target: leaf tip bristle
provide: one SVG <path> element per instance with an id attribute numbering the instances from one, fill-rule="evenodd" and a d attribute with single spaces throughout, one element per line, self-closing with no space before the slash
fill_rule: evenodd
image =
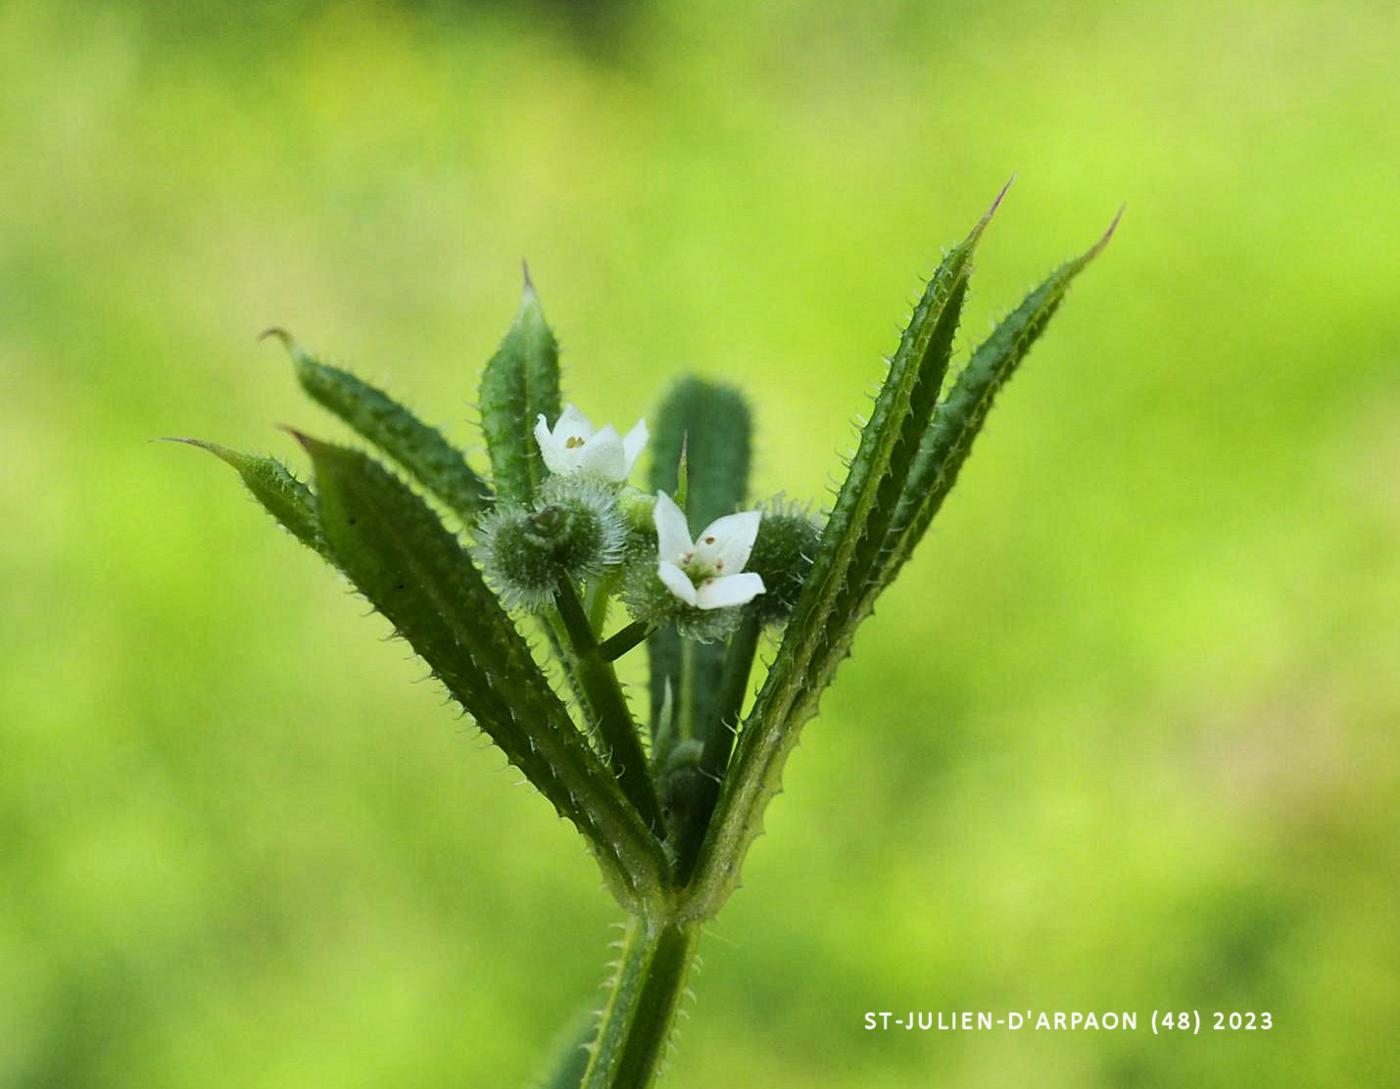
<path id="1" fill-rule="evenodd" d="M 270 339 L 275 339 L 281 342 L 286 349 L 292 350 L 296 342 L 289 332 L 285 328 L 278 326 L 271 326 L 259 333 L 256 340 L 260 343 Z"/>
<path id="2" fill-rule="evenodd" d="M 997 194 L 991 206 L 985 214 L 984 219 L 989 219 L 997 210 L 1017 178 L 1017 173 L 1013 171 Z"/>
<path id="3" fill-rule="evenodd" d="M 1014 171 L 998 192 L 991 205 L 978 222 L 969 236 L 968 243 L 975 243 L 980 237 L 992 219 L 1016 179 Z"/>
<path id="4" fill-rule="evenodd" d="M 277 428 L 285 432 L 298 442 L 307 453 L 314 455 L 317 449 L 325 445 L 291 425 L 278 423 Z"/>
<path id="5" fill-rule="evenodd" d="M 1094 257 L 1104 250 L 1114 235 L 1121 221 L 1126 209 L 1126 203 L 1120 205 L 1108 227 L 1102 236 L 1086 254 L 1086 259 Z"/>
<path id="6" fill-rule="evenodd" d="M 168 442 L 191 446 L 208 452 L 241 472 L 241 466 L 247 459 L 242 458 L 238 453 L 214 442 L 190 437 L 168 436 L 161 436 L 151 441 Z"/>

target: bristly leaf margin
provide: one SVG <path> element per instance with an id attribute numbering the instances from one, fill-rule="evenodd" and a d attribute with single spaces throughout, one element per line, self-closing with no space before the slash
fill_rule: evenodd
<path id="1" fill-rule="evenodd" d="M 282 328 L 265 330 L 260 339 L 275 338 L 282 342 L 292 359 L 296 376 L 305 392 L 402 467 L 469 527 L 486 509 L 492 498 L 491 489 L 468 464 L 464 453 L 449 442 L 439 431 L 420 420 L 412 411 L 389 396 L 386 392 L 341 368 L 319 361 Z"/>
<path id="2" fill-rule="evenodd" d="M 551 427 L 561 414 L 559 350 L 526 267 L 519 312 L 483 372 L 479 393 L 481 422 L 492 464 L 493 483 L 500 499 L 521 503 L 529 501 L 545 475 L 543 460 L 532 433 L 538 417 L 543 416 Z"/>
<path id="3" fill-rule="evenodd" d="M 165 440 L 195 447 L 213 454 L 236 471 L 249 492 L 274 519 L 305 545 L 334 565 L 319 524 L 314 494 L 308 485 L 296 477 L 284 463 L 276 458 L 245 453 L 205 440 L 182 437 L 170 437 Z"/>
<path id="4" fill-rule="evenodd" d="M 530 649 L 482 578 L 466 551 L 419 496 L 365 453 L 297 435 L 313 460 L 321 526 L 333 554 L 356 587 L 397 629 L 454 697 L 529 781 L 586 837 L 619 901 L 633 912 L 647 912 L 667 880 L 667 863 L 659 842 L 621 793 L 614 778 L 588 746 L 532 656 Z"/>
<path id="5" fill-rule="evenodd" d="M 861 589 L 878 568 L 897 497 L 903 490 L 945 376 L 978 242 L 1008 189 L 1010 181 L 964 241 L 949 252 L 932 275 L 904 333 L 822 537 L 813 568 L 768 675 L 743 730 L 697 862 L 686 909 L 699 918 L 714 915 L 735 886 L 746 851 L 760 831 L 764 808 L 780 786 L 782 769 L 803 725 L 831 677 L 861 616 Z"/>
<path id="6" fill-rule="evenodd" d="M 924 437 L 889 530 L 882 569 L 878 577 L 877 592 L 890 584 L 914 550 L 953 487 L 998 393 L 1011 379 L 1060 306 L 1075 278 L 1103 251 L 1115 233 L 1122 216 L 1121 208 L 1101 238 L 1084 253 L 1062 264 L 1001 321 L 983 343 L 978 346 L 937 411 Z"/>

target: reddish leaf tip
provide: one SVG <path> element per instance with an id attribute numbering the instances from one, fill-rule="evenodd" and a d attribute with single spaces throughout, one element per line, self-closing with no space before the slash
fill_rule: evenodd
<path id="1" fill-rule="evenodd" d="M 316 449 L 324 445 L 320 441 L 309 436 L 291 425 L 278 423 L 277 428 L 292 436 L 308 453 L 314 453 Z"/>
<path id="2" fill-rule="evenodd" d="M 1126 209 L 1126 202 L 1119 207 L 1107 229 L 1099 240 L 1089 252 L 1089 256 L 1095 256 L 1105 248 L 1114 235 L 1121 221 Z"/>
<path id="3" fill-rule="evenodd" d="M 984 218 L 989 219 L 996 211 L 1016 180 L 1017 174 L 1013 171 L 998 193 Z"/>
<path id="4" fill-rule="evenodd" d="M 1016 179 L 1017 174 L 1013 173 L 1000 189 L 991 205 L 972 230 L 967 241 L 964 245 L 970 245 L 976 242 L 988 225 Z"/>

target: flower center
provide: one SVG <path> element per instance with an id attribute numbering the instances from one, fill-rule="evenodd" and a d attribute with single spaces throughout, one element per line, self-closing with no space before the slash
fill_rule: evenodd
<path id="1" fill-rule="evenodd" d="M 575 449 L 584 445 L 586 440 L 582 436 L 574 435 L 568 438 L 565 443 L 565 448 L 570 449 Z"/>
<path id="2" fill-rule="evenodd" d="M 695 586 L 699 586 L 713 579 L 717 574 L 717 567 L 701 562 L 697 562 L 693 553 L 687 553 L 682 559 L 679 565 Z"/>

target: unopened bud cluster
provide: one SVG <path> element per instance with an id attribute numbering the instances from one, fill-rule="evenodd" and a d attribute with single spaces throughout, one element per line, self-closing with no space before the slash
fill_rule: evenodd
<path id="1" fill-rule="evenodd" d="M 800 505 L 776 498 L 766 505 L 748 566 L 763 579 L 767 591 L 756 600 L 754 606 L 763 623 L 783 622 L 790 616 L 811 568 L 821 532 L 819 527 Z"/>
<path id="2" fill-rule="evenodd" d="M 577 582 L 595 578 L 622 561 L 627 529 L 618 511 L 612 490 L 602 483 L 584 478 L 552 477 L 532 505 L 502 505 L 480 520 L 477 554 L 486 576 L 508 607 L 535 611 L 550 604 L 564 579 Z"/>

